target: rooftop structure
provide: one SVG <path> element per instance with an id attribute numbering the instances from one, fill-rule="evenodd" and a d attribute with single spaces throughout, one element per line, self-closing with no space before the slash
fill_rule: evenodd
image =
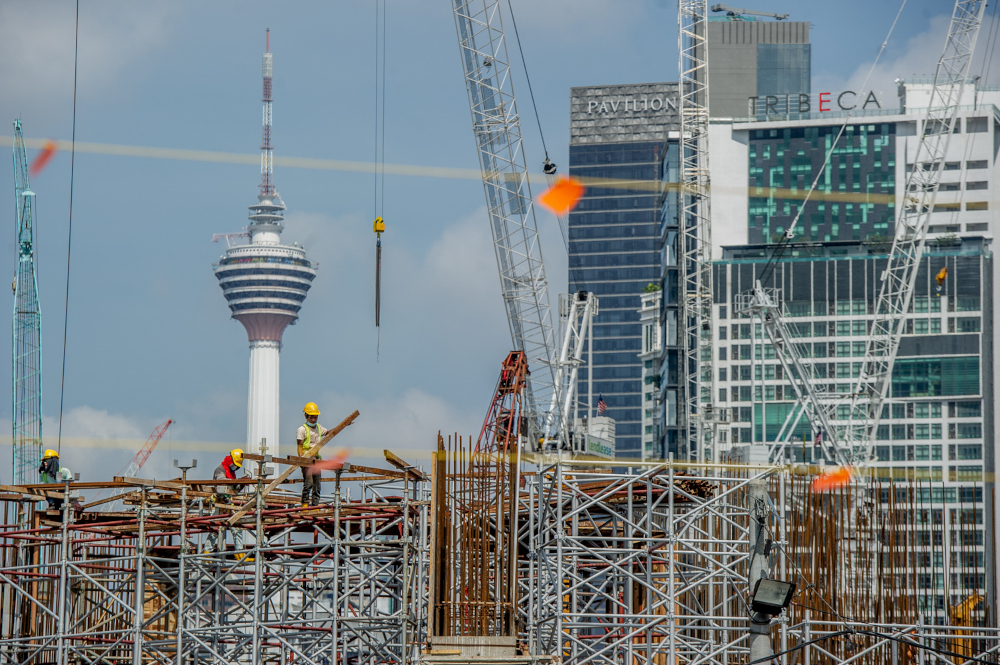
<path id="1" fill-rule="evenodd" d="M 273 151 L 271 131 L 272 79 L 273 64 L 269 50 L 263 55 L 263 127 L 260 192 L 250 210 L 247 233 L 234 235 L 249 236 L 250 243 L 231 244 L 214 269 L 234 319 L 245 327 L 250 345 L 250 371 L 248 404 L 247 445 L 252 448 L 266 441 L 272 453 L 279 441 L 279 395 L 280 377 L 279 356 L 283 332 L 287 326 L 294 323 L 317 271 L 317 265 L 309 261 L 304 250 L 298 244 L 288 245 L 281 244 L 285 206 L 273 183 Z"/>
<path id="2" fill-rule="evenodd" d="M 769 103 L 774 108 L 795 108 L 801 95 L 809 96 L 811 92 L 811 46 L 809 42 L 810 23 L 806 22 L 766 21 L 744 16 L 711 16 L 707 24 L 708 60 L 708 77 L 711 82 L 709 110 L 712 117 L 741 117 L 763 111 Z"/>

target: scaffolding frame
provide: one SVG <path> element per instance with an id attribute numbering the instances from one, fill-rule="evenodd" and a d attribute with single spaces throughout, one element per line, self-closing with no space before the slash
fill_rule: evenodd
<path id="1" fill-rule="evenodd" d="M 581 460 L 562 454 L 539 457 L 520 467 L 515 518 L 486 525 L 485 558 L 499 541 L 489 534 L 502 522 L 516 526 L 517 635 L 508 639 L 512 655 L 493 659 L 514 663 L 652 663 L 656 665 L 746 665 L 749 653 L 748 582 L 752 542 L 763 542 L 767 576 L 800 584 L 795 604 L 770 624 L 771 640 L 781 665 L 890 665 L 902 662 L 899 649 L 912 652 L 911 665 L 999 663 L 1000 641 L 995 608 L 980 607 L 963 626 L 938 626 L 922 623 L 928 597 L 919 584 L 915 557 L 922 551 L 907 513 L 921 507 L 915 500 L 879 502 L 875 483 L 811 494 L 807 469 L 639 461 L 611 469 L 607 460 Z M 410 468 L 357 478 L 355 468 L 324 480 L 335 485 L 329 505 L 303 509 L 288 492 L 264 493 L 264 480 L 159 482 L 130 479 L 132 512 L 83 512 L 73 507 L 73 493 L 81 488 L 117 487 L 125 483 L 67 483 L 57 491 L 39 486 L 5 487 L 0 576 L 0 664 L 194 665 L 202 663 L 391 665 L 464 660 L 435 651 L 429 639 L 431 567 L 436 550 L 430 478 Z M 216 483 L 250 485 L 243 495 L 254 510 L 230 526 L 231 508 L 209 502 L 204 486 Z M 42 491 L 65 502 L 61 512 L 33 509 Z M 889 483 L 882 490 L 892 497 L 912 483 Z M 764 482 L 768 490 L 763 499 L 749 491 Z M 205 551 L 212 534 L 223 551 Z M 451 469 L 452 480 L 461 481 L 462 466 Z M 493 645 L 474 636 L 470 646 Z M 751 542 L 752 529 L 767 535 Z"/>
<path id="2" fill-rule="evenodd" d="M 249 499 L 259 508 L 230 528 L 226 509 L 209 510 L 203 498 L 197 510 L 189 511 L 166 488 L 142 485 L 135 513 L 94 513 L 77 520 L 67 500 L 57 522 L 51 512 L 34 512 L 32 503 L 21 502 L 18 510 L 32 512 L 32 529 L 9 528 L 1 534 L 6 558 L 0 579 L 4 602 L 0 643 L 0 663 L 160 663 L 301 663 L 306 665 L 414 663 L 425 639 L 426 605 L 418 601 L 427 582 L 429 496 L 424 481 L 376 477 L 337 485 L 330 505 L 306 510 L 264 498 L 262 478 Z M 226 549 L 227 532 L 242 532 L 246 547 Z M 221 539 L 220 551 L 207 551 L 210 533 Z M 352 488 L 361 498 L 350 499 Z"/>

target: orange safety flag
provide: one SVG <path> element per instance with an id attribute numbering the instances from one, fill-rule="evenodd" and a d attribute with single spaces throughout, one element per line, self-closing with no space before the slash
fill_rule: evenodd
<path id="1" fill-rule="evenodd" d="M 564 176 L 558 179 L 549 189 L 542 193 L 538 200 L 540 204 L 553 213 L 558 216 L 564 215 L 573 210 L 587 189 L 574 178 Z"/>
<path id="2" fill-rule="evenodd" d="M 348 448 L 338 448 L 330 460 L 318 460 L 308 467 L 308 473 L 312 475 L 318 474 L 325 470 L 338 470 L 343 469 L 345 463 L 349 456 L 350 452 Z"/>
<path id="3" fill-rule="evenodd" d="M 57 144 L 52 140 L 47 140 L 43 147 L 32 163 L 29 169 L 29 173 L 33 177 L 37 176 L 47 165 L 57 152 Z"/>
<path id="4" fill-rule="evenodd" d="M 818 476 L 812 481 L 811 488 L 811 493 L 817 493 L 831 490 L 848 485 L 851 480 L 851 472 L 849 467 L 839 467 L 836 471 Z"/>

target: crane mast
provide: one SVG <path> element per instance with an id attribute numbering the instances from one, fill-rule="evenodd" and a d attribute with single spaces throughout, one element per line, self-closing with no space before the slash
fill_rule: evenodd
<path id="1" fill-rule="evenodd" d="M 36 481 L 42 450 L 42 428 L 41 323 L 34 255 L 34 229 L 33 218 L 35 194 L 30 190 L 28 166 L 20 119 L 14 121 L 15 137 L 13 150 L 17 239 L 17 266 L 14 284 L 13 339 L 13 483 L 18 485 Z"/>
<path id="2" fill-rule="evenodd" d="M 713 316 L 713 290 L 708 137 L 709 120 L 708 101 L 707 0 L 679 0 L 679 28 L 678 37 L 680 88 L 680 219 L 683 259 L 681 301 L 683 325 L 683 367 L 684 423 L 686 427 L 687 451 L 680 452 L 690 460 L 702 454 L 700 449 L 713 450 L 714 398 L 715 394 L 712 356 Z"/>
<path id="3" fill-rule="evenodd" d="M 556 391 L 554 337 L 546 279 L 524 155 L 522 135 L 511 78 L 507 47 L 498 0 L 453 0 L 453 8 L 472 120 L 501 285 L 501 289 L 514 348 L 523 351 L 535 368 L 526 385 L 525 398 L 528 415 L 529 439 L 533 444 L 561 421 L 559 400 Z M 545 403 L 550 404 L 548 412 L 541 410 Z"/>

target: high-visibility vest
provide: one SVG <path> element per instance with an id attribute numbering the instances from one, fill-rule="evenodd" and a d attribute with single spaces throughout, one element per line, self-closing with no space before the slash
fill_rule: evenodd
<path id="1" fill-rule="evenodd" d="M 305 423 L 304 425 L 306 432 L 306 436 L 302 443 L 303 452 L 308 453 L 312 446 L 311 441 L 311 429 L 309 423 Z M 316 426 L 317 432 L 321 437 L 322 428 L 317 422 Z M 317 454 L 316 459 L 321 459 Z"/>

